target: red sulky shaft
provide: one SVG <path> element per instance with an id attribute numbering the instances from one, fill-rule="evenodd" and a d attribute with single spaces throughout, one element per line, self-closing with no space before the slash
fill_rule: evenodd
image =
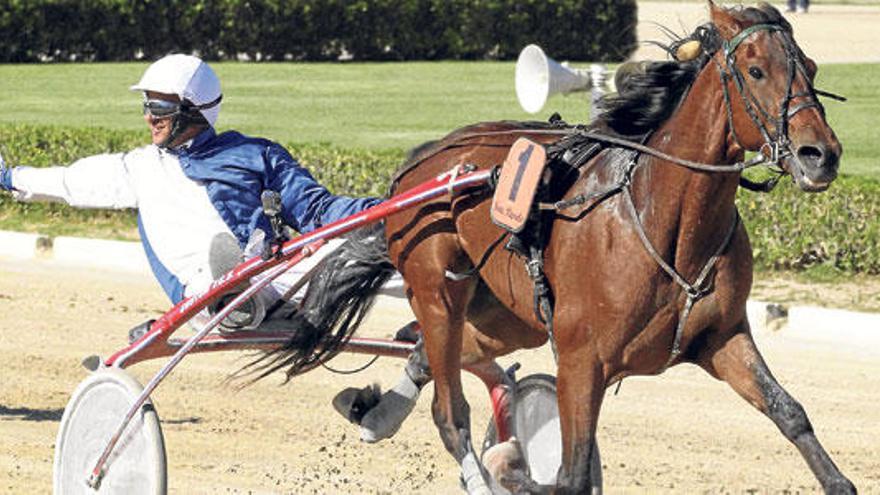
<path id="1" fill-rule="evenodd" d="M 152 392 L 193 347 L 233 310 L 273 280 L 311 254 L 328 240 L 365 226 L 375 223 L 395 213 L 418 205 L 445 194 L 451 194 L 468 187 L 478 186 L 486 183 L 491 171 L 465 172 L 458 176 L 459 165 L 452 171 L 440 175 L 368 209 L 287 242 L 280 248 L 280 253 L 268 260 L 255 257 L 241 265 L 213 283 L 205 293 L 185 299 L 176 305 L 155 322 L 148 333 L 129 346 L 113 355 L 104 363 L 108 366 L 123 367 L 127 360 L 154 347 L 165 344 L 170 334 L 221 296 L 244 281 L 264 272 L 268 275 L 240 294 L 209 321 L 207 325 L 174 354 L 170 361 L 155 375 L 129 410 L 89 474 L 87 484 L 97 490 L 106 471 L 105 466 L 114 447 L 137 412 L 149 397 Z"/>

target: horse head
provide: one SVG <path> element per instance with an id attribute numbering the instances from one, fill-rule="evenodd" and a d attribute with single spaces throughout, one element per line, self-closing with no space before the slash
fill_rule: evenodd
<path id="1" fill-rule="evenodd" d="M 803 191 L 813 192 L 824 191 L 836 177 L 842 147 L 826 119 L 824 109 L 818 98 L 813 82 L 817 69 L 816 63 L 804 54 L 794 39 L 791 26 L 776 8 L 763 2 L 756 8 L 721 8 L 709 0 L 712 22 L 722 37 L 722 46 L 715 56 L 727 82 L 724 89 L 729 95 L 731 133 L 735 142 L 745 150 L 758 151 L 789 174 Z"/>

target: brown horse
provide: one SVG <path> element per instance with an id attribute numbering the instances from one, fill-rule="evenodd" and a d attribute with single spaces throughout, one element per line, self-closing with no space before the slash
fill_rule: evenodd
<path id="1" fill-rule="evenodd" d="M 390 260 L 404 276 L 412 308 L 422 328 L 435 384 L 433 416 L 447 450 L 472 474 L 475 460 L 470 439 L 469 407 L 462 393 L 461 366 L 485 363 L 517 349 L 539 347 L 550 338 L 558 353 L 558 400 L 563 446 L 556 487 L 537 487 L 524 481 L 513 489 L 531 491 L 550 488 L 559 493 L 586 493 L 594 484 L 590 470 L 598 418 L 606 388 L 628 376 L 659 374 L 672 364 L 694 363 L 728 384 L 747 401 L 770 418 L 798 449 L 827 493 L 856 492 L 820 444 L 802 407 L 776 382 L 755 345 L 745 312 L 752 280 L 752 257 L 748 236 L 739 219 L 734 201 L 746 150 L 755 151 L 787 172 L 804 191 L 822 191 L 835 179 L 842 147 L 829 127 L 812 82 L 817 66 L 795 45 L 790 26 L 774 7 L 723 9 L 709 2 L 712 22 L 697 29 L 689 39 L 701 42 L 702 53 L 694 59 L 648 64 L 620 84 L 620 94 L 606 101 L 606 112 L 589 128 L 521 123 L 489 123 L 464 128 L 418 150 L 397 178 L 393 189 L 403 191 L 462 163 L 485 170 L 503 162 L 511 143 L 522 135 L 547 146 L 554 177 L 544 198 L 558 207 L 539 213 L 523 243 L 543 248 L 544 277 L 530 277 L 521 256 L 498 246 L 505 231 L 490 222 L 491 189 L 475 188 L 390 217 L 385 225 Z M 550 312 L 537 310 L 532 280 L 545 281 L 552 291 L 552 326 L 541 321 Z M 299 363 L 288 355 L 275 355 L 274 367 Z M 596 141 L 604 146 L 595 154 L 586 152 Z"/>

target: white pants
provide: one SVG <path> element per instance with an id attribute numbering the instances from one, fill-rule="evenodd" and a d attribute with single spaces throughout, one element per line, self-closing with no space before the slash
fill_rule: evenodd
<path id="1" fill-rule="evenodd" d="M 295 293 L 290 294 L 291 289 L 300 284 L 304 277 L 309 276 L 314 268 L 325 258 L 347 241 L 344 239 L 332 239 L 311 255 L 304 259 L 282 274 L 265 287 L 254 297 L 255 307 L 261 308 L 262 313 L 282 298 L 296 304 L 300 303 L 304 297 L 309 283 L 303 284 Z M 398 298 L 405 298 L 403 278 L 396 272 L 380 290 L 380 294 Z M 213 316 L 206 307 L 189 322 L 197 331 L 205 326 Z M 258 327 L 263 318 L 259 315 L 254 324 L 242 329 L 252 329 Z M 265 278 L 264 273 L 251 278 L 251 283 L 255 283 Z"/>

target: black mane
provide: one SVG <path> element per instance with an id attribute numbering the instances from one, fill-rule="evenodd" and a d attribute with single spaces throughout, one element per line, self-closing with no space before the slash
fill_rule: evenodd
<path id="1" fill-rule="evenodd" d="M 722 44 L 722 37 L 711 22 L 698 27 L 690 36 L 674 41 L 670 44 L 652 43 L 663 48 L 672 56 L 673 60 L 667 61 L 632 63 L 621 66 L 624 70 L 616 77 L 618 92 L 604 97 L 601 104 L 604 109 L 594 124 L 626 137 L 637 138 L 654 130 L 674 113 L 702 69 Z M 735 7 L 726 10 L 747 25 L 762 23 L 782 25 L 789 32 L 791 27 L 778 10 L 765 2 L 756 7 Z M 700 41 L 703 51 L 696 59 L 688 61 L 675 60 L 676 49 L 690 40 Z"/>
<path id="2" fill-rule="evenodd" d="M 660 45 L 672 54 L 682 44 L 691 40 L 701 41 L 703 53 L 692 61 L 657 61 L 626 64 L 615 78 L 617 93 L 604 96 L 600 104 L 604 111 L 597 117 L 595 125 L 605 127 L 619 135 L 636 138 L 652 131 L 669 118 L 678 107 L 699 73 L 722 43 L 720 35 L 712 24 L 706 24 L 698 28 L 691 36 L 675 42 L 669 46 Z"/>

